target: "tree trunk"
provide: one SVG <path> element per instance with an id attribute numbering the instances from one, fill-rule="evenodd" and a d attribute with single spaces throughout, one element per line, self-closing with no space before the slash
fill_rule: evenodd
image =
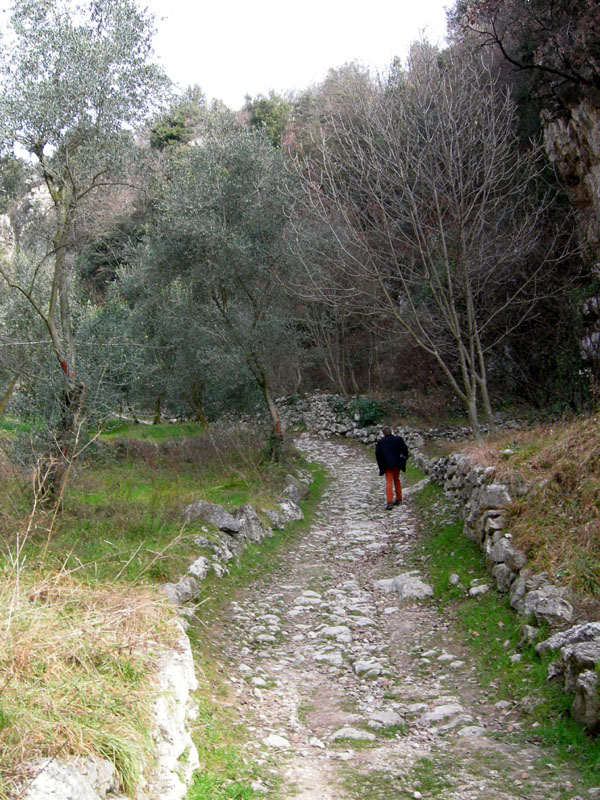
<path id="1" fill-rule="evenodd" d="M 18 373 L 11 381 L 9 385 L 0 402 L 0 416 L 2 416 L 4 412 L 5 407 L 10 397 L 18 379 L 19 375 Z"/>
<path id="2" fill-rule="evenodd" d="M 277 462 L 281 461 L 284 441 L 284 433 L 277 408 L 271 395 L 266 375 L 263 370 L 258 381 L 264 397 L 273 426 L 269 439 L 269 445 L 268 450 L 269 458 Z"/>
<path id="3" fill-rule="evenodd" d="M 161 398 L 157 396 L 155 404 L 155 412 L 152 423 L 154 425 L 160 424 L 161 420 Z"/>
<path id="4" fill-rule="evenodd" d="M 60 402 L 60 416 L 56 435 L 55 446 L 50 453 L 47 464 L 44 469 L 44 477 L 40 482 L 39 488 L 43 498 L 56 503 L 61 502 L 81 427 L 83 411 L 85 402 L 86 387 L 84 383 L 71 379 L 67 380 L 67 385 L 62 394 Z"/>
<path id="5" fill-rule="evenodd" d="M 467 400 L 467 407 L 469 420 L 475 437 L 477 441 L 481 441 L 482 437 L 477 406 L 477 396 L 475 391 L 470 391 Z"/>

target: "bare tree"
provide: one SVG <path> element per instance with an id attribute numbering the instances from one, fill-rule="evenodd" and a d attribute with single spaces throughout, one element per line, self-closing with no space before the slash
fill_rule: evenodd
<path id="1" fill-rule="evenodd" d="M 307 285 L 320 296 L 325 263 L 329 265 L 327 294 L 332 295 L 332 284 L 345 299 L 373 319 L 391 319 L 436 360 L 467 410 L 474 430 L 478 432 L 480 407 L 491 418 L 486 353 L 533 311 L 538 278 L 559 255 L 558 238 L 542 240 L 549 231 L 541 223 L 551 199 L 540 190 L 540 180 L 545 164 L 537 146 L 525 152 L 518 147 L 513 104 L 509 95 L 502 91 L 483 57 L 466 50 L 453 49 L 442 52 L 426 44 L 414 45 L 406 73 L 395 68 L 384 82 L 373 84 L 356 97 L 352 114 L 332 113 L 322 129 L 317 157 L 299 164 L 306 186 L 305 202 L 322 225 L 326 222 L 337 248 L 329 243 L 303 259 L 309 274 Z M 296 218 L 306 220 L 306 208 Z"/>

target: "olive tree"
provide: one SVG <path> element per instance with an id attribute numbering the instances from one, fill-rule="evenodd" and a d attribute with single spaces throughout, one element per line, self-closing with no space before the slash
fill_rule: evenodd
<path id="1" fill-rule="evenodd" d="M 40 231 L 43 238 L 36 252 L 28 281 L 20 281 L 10 258 L 2 260 L 0 271 L 7 284 L 25 297 L 43 323 L 62 385 L 58 426 L 56 432 L 58 462 L 65 460 L 70 442 L 83 409 L 86 388 L 78 373 L 77 348 L 71 305 L 73 273 L 70 259 L 79 211 L 91 193 L 121 179 L 122 155 L 131 138 L 130 130 L 147 115 L 168 83 L 162 73 L 152 62 L 152 19 L 131 0 L 90 0 L 80 3 L 63 0 L 14 0 L 10 30 L 0 64 L 0 130 L 4 152 L 19 151 L 33 161 L 46 195 L 47 226 Z M 50 273 L 48 292 L 37 291 L 42 276 Z M 54 490 L 60 485 L 62 471 L 60 465 L 54 479 Z"/>
<path id="2" fill-rule="evenodd" d="M 228 382 L 227 368 L 239 369 L 239 364 L 259 389 L 272 421 L 275 435 L 282 435 L 273 395 L 273 386 L 282 386 L 298 360 L 297 338 L 288 298 L 280 280 L 291 267 L 291 258 L 285 238 L 287 196 L 281 188 L 291 180 L 283 167 L 282 156 L 263 131 L 248 130 L 226 111 L 208 114 L 196 142 L 171 153 L 155 203 L 155 216 L 131 273 L 127 277 L 128 292 L 134 307 L 150 309 L 158 297 L 171 296 L 182 315 L 178 324 L 171 313 L 168 332 L 163 321 L 147 318 L 146 326 L 160 326 L 169 343 L 179 342 L 178 351 L 190 354 L 186 373 L 195 375 L 196 387 L 202 388 L 201 372 L 221 361 L 221 376 L 210 370 L 213 380 Z M 172 379 L 182 386 L 182 366 Z M 173 354 L 162 348 L 172 365 Z M 194 394 L 188 384 L 187 395 Z"/>

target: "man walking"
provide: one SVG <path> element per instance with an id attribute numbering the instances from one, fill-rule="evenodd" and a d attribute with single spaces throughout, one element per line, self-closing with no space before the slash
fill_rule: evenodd
<path id="1" fill-rule="evenodd" d="M 375 453 L 380 475 L 385 475 L 386 481 L 386 510 L 391 510 L 394 505 L 399 505 L 402 501 L 402 491 L 399 474 L 400 470 L 405 471 L 408 454 L 408 449 L 403 437 L 393 434 L 391 428 L 386 426 L 382 428 L 383 437 L 376 444 Z"/>

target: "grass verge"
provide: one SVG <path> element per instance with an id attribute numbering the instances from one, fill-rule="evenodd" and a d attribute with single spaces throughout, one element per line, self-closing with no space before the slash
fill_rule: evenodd
<path id="1" fill-rule="evenodd" d="M 95 755 L 108 759 L 115 765 L 125 791 L 131 791 L 150 764 L 153 750 L 150 732 L 151 709 L 154 693 L 151 677 L 153 664 L 158 652 L 174 642 L 172 610 L 152 592 L 113 586 L 84 586 L 65 573 L 30 583 L 28 576 L 12 572 L 3 575 L 0 587 L 1 630 L 0 635 L 0 672 L 2 676 L 2 692 L 0 702 L 0 797 L 11 797 L 23 776 L 23 762 L 48 756 Z"/>
<path id="2" fill-rule="evenodd" d="M 73 473 L 60 515 L 28 508 L 26 487 L 18 494 L 0 493 L 2 648 L 0 663 L 3 679 L 0 703 L 0 799 L 10 797 L 22 776 L 23 763 L 38 757 L 95 754 L 113 761 L 128 792 L 137 783 L 152 750 L 149 716 L 154 694 L 152 674 L 156 648 L 169 643 L 172 609 L 155 593 L 158 584 L 181 577 L 199 552 L 192 539 L 203 529 L 201 522 L 182 527 L 180 514 L 184 505 L 201 498 L 232 509 L 247 502 L 259 508 L 273 506 L 283 486 L 285 473 L 299 464 L 290 453 L 285 463 L 274 464 L 264 459 L 264 439 L 249 429 L 202 432 L 198 425 L 193 433 L 172 426 L 143 426 L 145 436 L 129 439 L 127 430 L 114 431 Z M 232 740 L 229 717 L 221 717 L 207 684 L 205 703 L 201 703 L 198 742 L 206 764 L 212 765 L 196 783 L 192 799 L 253 796 L 233 786 L 232 765 L 245 763 L 231 754 Z M 249 549 L 223 582 L 208 581 L 201 599 L 202 626 L 239 583 L 263 572 L 286 537 L 301 533 L 301 523 Z M 210 783 L 210 773 L 220 780 L 224 773 L 225 793 Z M 219 758 L 210 754 L 222 733 L 224 737 Z M 317 487 L 307 504 L 307 518 L 318 492 Z M 206 659 L 201 669 L 210 671 Z M 173 434 L 168 439 L 161 427 Z"/>
<path id="3" fill-rule="evenodd" d="M 517 701 L 532 698 L 527 704 L 531 718 L 528 728 L 534 740 L 556 747 L 556 757 L 577 767 L 592 785 L 600 784 L 600 741 L 589 736 L 571 718 L 569 711 L 572 700 L 557 684 L 547 681 L 547 668 L 552 656 L 540 660 L 532 646 L 520 647 L 522 621 L 511 608 L 507 597 L 494 591 L 475 598 L 466 595 L 464 589 L 473 579 L 489 577 L 481 550 L 462 533 L 462 523 L 456 521 L 440 487 L 430 484 L 413 499 L 421 518 L 421 536 L 415 559 L 428 573 L 440 611 L 453 619 L 462 635 L 464 645 L 468 646 L 480 680 L 491 688 L 498 697 Z M 453 572 L 459 576 L 460 585 L 452 585 L 448 579 Z M 521 661 L 512 661 L 510 657 L 518 648 Z"/>

